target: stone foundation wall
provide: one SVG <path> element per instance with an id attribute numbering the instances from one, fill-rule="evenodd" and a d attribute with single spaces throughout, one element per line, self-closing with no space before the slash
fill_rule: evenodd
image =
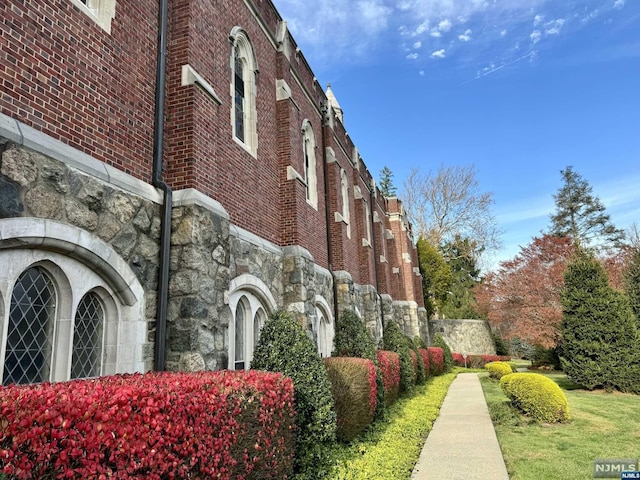
<path id="1" fill-rule="evenodd" d="M 147 343 L 140 346 L 146 371 L 153 369 L 154 355 L 154 334 L 156 310 L 156 295 L 160 238 L 160 205 L 149 198 L 154 196 L 153 191 L 142 189 L 139 195 L 119 188 L 99 177 L 85 172 L 61 161 L 0 137 L 0 149 L 2 153 L 0 171 L 0 218 L 41 218 L 74 226 L 103 241 L 118 253 L 134 273 L 144 290 L 143 311 L 148 327 Z M 72 158 L 69 163 L 82 163 L 82 154 Z M 87 164 L 86 169 L 91 170 L 95 165 Z"/>
<path id="2" fill-rule="evenodd" d="M 461 353 L 495 355 L 496 351 L 490 327 L 487 321 L 483 320 L 454 320 L 445 319 L 441 320 L 429 320 L 429 331 L 431 339 L 437 333 L 441 334 L 453 352 Z"/>

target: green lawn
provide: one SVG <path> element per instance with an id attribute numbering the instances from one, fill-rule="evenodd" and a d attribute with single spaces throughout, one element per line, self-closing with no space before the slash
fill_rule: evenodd
<path id="1" fill-rule="evenodd" d="M 572 421 L 567 424 L 546 425 L 531 421 L 513 410 L 496 381 L 483 377 L 481 381 L 509 473 L 512 480 L 537 480 L 544 479 L 581 480 L 593 478 L 593 461 L 597 458 L 640 458 L 640 396 L 599 391 L 592 392 L 581 390 L 561 373 L 544 373 L 558 383 L 567 396 Z"/>

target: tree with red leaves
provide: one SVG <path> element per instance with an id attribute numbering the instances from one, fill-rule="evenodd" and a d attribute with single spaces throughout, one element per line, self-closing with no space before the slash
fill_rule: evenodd
<path id="1" fill-rule="evenodd" d="M 549 235 L 533 239 L 532 243 L 521 249 L 520 253 L 512 260 L 501 262 L 498 270 L 487 275 L 484 282 L 476 287 L 475 293 L 479 309 L 485 314 L 495 332 L 501 337 L 508 340 L 517 337 L 525 340 L 529 343 L 547 348 L 555 347 L 559 338 L 559 330 L 562 318 L 562 306 L 560 302 L 560 291 L 564 285 L 564 273 L 574 251 L 574 246 L 571 238 Z"/>

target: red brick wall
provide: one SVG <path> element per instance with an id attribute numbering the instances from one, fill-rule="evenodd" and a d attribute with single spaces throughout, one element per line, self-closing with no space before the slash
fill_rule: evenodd
<path id="1" fill-rule="evenodd" d="M 142 180 L 150 181 L 152 164 L 158 4 L 155 0 L 118 1 L 110 35 L 68 0 L 0 1 L 0 111 Z"/>

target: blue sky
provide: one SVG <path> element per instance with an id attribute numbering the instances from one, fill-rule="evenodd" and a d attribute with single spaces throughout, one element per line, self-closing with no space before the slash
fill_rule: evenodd
<path id="1" fill-rule="evenodd" d="M 588 181 L 618 228 L 626 228 L 633 222 L 640 223 L 640 0 L 313 0 L 273 0 L 323 87 L 329 82 L 344 112 L 345 127 L 375 178 L 384 165 L 391 167 L 398 190 L 411 169 L 418 166 L 423 172 L 445 165 L 475 165 L 481 190 L 493 193 L 495 214 L 502 232 L 503 249 L 494 256 L 493 262 L 510 258 L 549 225 L 549 215 L 555 210 L 552 196 L 561 185 L 560 170 L 570 165 Z"/>

